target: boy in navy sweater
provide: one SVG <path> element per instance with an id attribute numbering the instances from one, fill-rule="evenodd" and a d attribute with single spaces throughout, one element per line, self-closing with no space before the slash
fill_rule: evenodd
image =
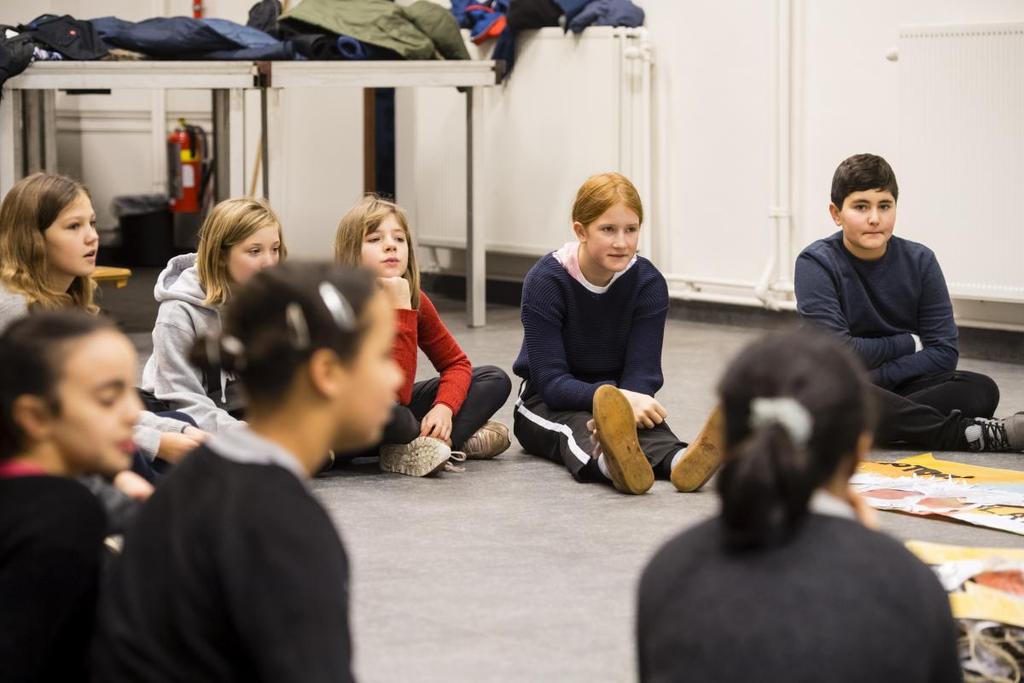
<path id="1" fill-rule="evenodd" d="M 833 332 L 858 354 L 869 369 L 880 414 L 875 441 L 881 446 L 900 445 L 939 450 L 1024 451 L 1024 413 L 999 420 L 991 419 L 999 401 L 999 389 L 989 376 L 958 370 L 958 332 L 945 280 L 934 253 L 924 245 L 893 236 L 898 188 L 894 173 L 884 158 L 864 153 L 844 160 L 836 170 L 832 183 L 830 213 L 840 231 L 807 247 L 796 259 L 795 288 L 800 316 Z"/>
<path id="2" fill-rule="evenodd" d="M 698 490 L 716 469 L 720 459 L 713 435 L 717 433 L 716 414 L 691 448 L 679 440 L 665 422 L 667 412 L 654 396 L 663 384 L 661 353 L 669 301 L 666 280 L 652 263 L 636 254 L 643 207 L 631 181 L 617 173 L 604 173 L 588 179 L 578 192 L 573 211 L 574 230 L 578 239 L 537 261 L 524 280 L 521 309 L 525 340 L 512 370 L 524 380 L 514 415 L 514 432 L 526 452 L 563 463 L 577 481 L 609 482 L 624 493 L 640 494 L 651 488 L 656 474 L 670 479 L 681 490 Z M 592 440 L 589 422 L 596 417 L 598 435 Z"/>

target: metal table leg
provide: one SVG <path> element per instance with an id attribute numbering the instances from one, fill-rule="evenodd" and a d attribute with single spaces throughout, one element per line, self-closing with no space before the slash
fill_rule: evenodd
<path id="1" fill-rule="evenodd" d="M 486 323 L 486 249 L 484 227 L 482 222 L 484 194 L 482 186 L 475 179 L 475 170 L 481 167 L 483 123 L 484 119 L 482 101 L 483 89 L 471 86 L 466 92 L 467 170 L 467 237 L 466 260 L 467 322 L 470 327 L 483 327 Z"/>

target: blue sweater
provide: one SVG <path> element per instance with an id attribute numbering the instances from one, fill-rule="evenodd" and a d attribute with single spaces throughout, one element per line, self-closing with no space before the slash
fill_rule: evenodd
<path id="1" fill-rule="evenodd" d="M 641 257 L 602 294 L 593 293 L 577 282 L 550 253 L 538 261 L 524 279 L 521 308 L 524 338 L 520 353 L 513 366 L 515 374 L 528 380 L 550 409 L 591 411 L 594 392 L 600 385 L 607 384 L 653 396 L 663 384 L 661 354 L 669 301 L 665 279 L 650 261 Z"/>
<path id="2" fill-rule="evenodd" d="M 822 325 L 848 343 L 867 365 L 874 383 L 889 390 L 916 378 L 956 370 L 958 358 L 958 330 L 954 322 L 951 302 L 942 272 L 933 252 L 924 245 L 897 237 L 891 238 L 885 255 L 877 261 L 864 261 L 853 256 L 844 246 L 841 231 L 808 246 L 796 259 L 795 286 L 798 310 L 803 319 Z M 912 333 L 920 336 L 924 349 L 916 353 Z"/>

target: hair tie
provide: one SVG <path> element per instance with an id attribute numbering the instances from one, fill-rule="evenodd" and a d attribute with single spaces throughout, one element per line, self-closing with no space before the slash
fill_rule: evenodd
<path id="1" fill-rule="evenodd" d="M 802 447 L 806 445 L 812 433 L 813 427 L 813 420 L 811 415 L 805 407 L 796 399 L 789 397 L 761 397 L 752 399 L 750 410 L 750 425 L 752 429 L 773 425 L 782 426 L 795 444 Z"/>
<path id="2" fill-rule="evenodd" d="M 287 304 L 285 313 L 286 321 L 288 327 L 289 339 L 292 346 L 297 350 L 304 350 L 308 348 L 310 344 L 310 338 L 308 326 L 301 305 L 295 302 Z"/>
<path id="3" fill-rule="evenodd" d="M 317 289 L 321 299 L 338 327 L 343 331 L 350 332 L 356 330 L 355 316 L 351 306 L 343 294 L 331 282 L 322 282 Z"/>

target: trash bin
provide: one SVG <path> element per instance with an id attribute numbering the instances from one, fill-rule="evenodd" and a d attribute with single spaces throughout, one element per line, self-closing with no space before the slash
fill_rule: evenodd
<path id="1" fill-rule="evenodd" d="M 132 266 L 164 266 L 175 253 L 173 238 L 173 221 L 167 196 L 160 194 L 132 195 L 115 197 L 112 202 L 112 211 L 119 221 L 123 263 Z"/>

